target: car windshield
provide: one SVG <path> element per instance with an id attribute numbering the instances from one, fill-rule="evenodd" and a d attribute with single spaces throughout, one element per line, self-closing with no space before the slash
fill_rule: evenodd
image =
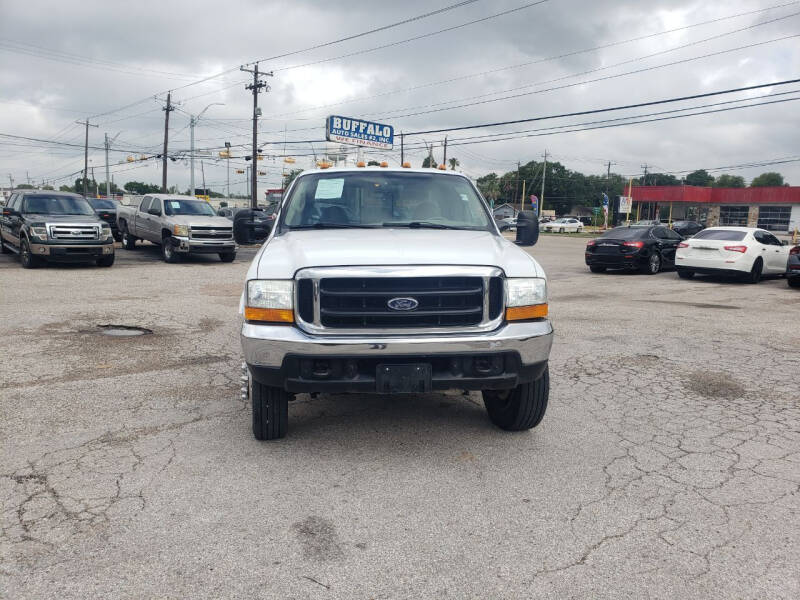
<path id="1" fill-rule="evenodd" d="M 26 195 L 22 212 L 28 214 L 71 215 L 75 215 L 94 216 L 94 211 L 86 199 L 77 196 L 59 195 Z"/>
<path id="2" fill-rule="evenodd" d="M 599 237 L 602 238 L 620 240 L 628 240 L 639 239 L 645 236 L 649 229 L 648 227 L 618 227 L 607 231 Z"/>
<path id="3" fill-rule="evenodd" d="M 699 232 L 691 239 L 704 239 L 730 241 L 740 241 L 744 239 L 747 232 L 743 231 L 718 229 L 706 229 Z"/>
<path id="4" fill-rule="evenodd" d="M 213 207 L 205 201 L 199 200 L 168 199 L 164 201 L 164 211 L 167 216 L 182 215 L 193 215 L 216 216 Z"/>
<path id="5" fill-rule="evenodd" d="M 116 204 L 113 200 L 105 199 L 92 198 L 87 200 L 94 209 L 105 209 L 116 210 Z"/>
<path id="6" fill-rule="evenodd" d="M 481 230 L 490 230 L 487 210 L 473 186 L 464 177 L 439 174 L 363 171 L 324 173 L 302 176 L 296 182 L 282 212 L 282 226 L 289 229 L 366 227 L 370 228 L 393 227 Z"/>

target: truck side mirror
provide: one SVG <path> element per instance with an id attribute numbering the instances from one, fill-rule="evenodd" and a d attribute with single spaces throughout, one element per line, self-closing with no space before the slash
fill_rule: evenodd
<path id="1" fill-rule="evenodd" d="M 161 215 L 161 211 L 160 209 L 156 207 L 157 208 L 150 208 L 148 211 L 149 214 L 155 216 L 159 216 Z"/>
<path id="2" fill-rule="evenodd" d="M 520 211 L 517 216 L 516 237 L 516 244 L 522 246 L 532 246 L 537 243 L 539 236 L 539 224 L 535 212 L 531 211 Z"/>
<path id="3" fill-rule="evenodd" d="M 12 209 L 13 208 L 4 207 L 2 211 L 3 216 L 5 217 L 9 217 L 18 216 L 20 215 L 19 211 Z"/>

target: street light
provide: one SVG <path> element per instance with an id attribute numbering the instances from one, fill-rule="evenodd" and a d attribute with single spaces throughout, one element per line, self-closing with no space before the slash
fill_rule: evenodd
<path id="1" fill-rule="evenodd" d="M 215 102 L 208 105 L 196 116 L 190 115 L 190 196 L 195 194 L 194 163 L 194 156 L 195 152 L 194 147 L 194 130 L 196 125 L 200 118 L 211 106 L 218 105 L 224 106 L 224 103 Z"/>

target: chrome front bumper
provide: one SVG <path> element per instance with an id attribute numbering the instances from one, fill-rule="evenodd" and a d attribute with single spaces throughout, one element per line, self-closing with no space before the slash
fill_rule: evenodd
<path id="1" fill-rule="evenodd" d="M 491 332 L 465 335 L 363 336 L 310 336 L 294 326 L 243 323 L 241 337 L 245 360 L 249 365 L 278 368 L 283 364 L 284 357 L 291 355 L 317 356 L 321 357 L 350 356 L 379 357 L 383 355 L 440 354 L 518 352 L 524 366 L 548 361 L 552 342 L 553 329 L 550 321 L 508 323 Z"/>

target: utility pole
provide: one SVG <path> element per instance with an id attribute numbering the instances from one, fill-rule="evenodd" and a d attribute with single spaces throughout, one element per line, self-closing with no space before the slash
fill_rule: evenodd
<path id="1" fill-rule="evenodd" d="M 447 164 L 447 135 L 444 140 L 443 160 L 443 164 L 446 170 Z"/>
<path id="2" fill-rule="evenodd" d="M 400 135 L 401 145 L 401 167 L 405 165 L 404 156 L 404 137 L 402 131 Z"/>
<path id="3" fill-rule="evenodd" d="M 95 192 L 94 191 L 96 197 L 97 191 L 97 187 L 94 172 L 94 166 L 92 166 L 91 169 L 92 181 Z"/>
<path id="4" fill-rule="evenodd" d="M 90 124 L 88 118 L 84 121 L 76 121 L 76 123 L 85 125 L 85 145 L 83 179 L 83 196 L 86 197 L 87 195 L 88 163 L 88 132 L 90 126 L 94 127 L 98 127 L 100 125 Z"/>
<path id="5" fill-rule="evenodd" d="M 196 116 L 190 115 L 190 195 L 195 195 L 194 189 L 195 189 L 194 167 L 195 147 L 194 140 L 195 142 L 195 127 L 201 117 L 211 106 L 218 105 L 224 105 L 224 103 L 212 103 L 207 106 Z"/>
<path id="6" fill-rule="evenodd" d="M 30 180 L 29 171 L 26 170 L 26 177 L 28 185 L 30 185 Z"/>
<path id="7" fill-rule="evenodd" d="M 252 90 L 253 96 L 252 137 L 252 152 L 251 156 L 252 162 L 252 174 L 250 183 L 251 187 L 251 197 L 250 204 L 252 209 L 257 208 L 257 180 L 256 176 L 257 170 L 258 151 L 257 144 L 257 128 L 258 118 L 261 112 L 258 106 L 258 95 L 262 89 L 269 91 L 268 85 L 259 79 L 259 66 L 257 61 L 252 70 L 246 69 L 243 65 L 240 70 L 253 73 L 253 83 L 246 85 L 246 89 Z M 261 73 L 266 76 L 273 76 L 273 72 Z"/>
<path id="8" fill-rule="evenodd" d="M 640 166 L 643 168 L 644 172 L 642 185 L 644 186 L 648 185 L 647 184 L 648 165 L 646 164 Z"/>
<path id="9" fill-rule="evenodd" d="M 13 178 L 11 174 L 8 174 L 9 179 L 10 183 L 10 189 L 13 190 L 14 188 L 14 182 Z"/>
<path id="10" fill-rule="evenodd" d="M 547 152 L 545 149 L 544 156 L 543 170 L 542 177 L 542 181 L 540 199 L 540 214 L 544 207 L 545 189 L 546 172 L 547 162 Z"/>
<path id="11" fill-rule="evenodd" d="M 118 132 L 110 141 L 107 133 L 104 134 L 105 138 L 105 162 L 106 184 L 106 198 L 110 197 L 111 193 L 111 182 L 110 178 L 109 157 L 109 152 L 110 146 L 122 132 Z"/>
<path id="12" fill-rule="evenodd" d="M 230 142 L 226 141 L 225 143 L 226 151 L 226 166 L 227 188 L 227 198 L 230 199 L 230 150 L 231 146 Z"/>
<path id="13" fill-rule="evenodd" d="M 517 176 L 515 186 L 515 198 L 518 197 L 519 192 L 520 172 L 520 161 L 518 161 L 517 166 L 518 164 L 517 172 Z"/>
<path id="14" fill-rule="evenodd" d="M 166 105 L 163 109 L 165 112 L 165 117 L 164 140 L 162 158 L 162 193 L 167 193 L 167 166 L 168 138 L 169 114 L 175 109 L 171 102 L 171 92 L 168 92 Z"/>
<path id="15" fill-rule="evenodd" d="M 207 193 L 205 181 L 204 168 L 204 164 L 202 160 L 201 161 L 201 170 L 203 186 L 203 195 L 205 196 L 209 195 Z M 191 195 L 195 195 L 194 192 L 194 187 L 191 192 Z"/>

